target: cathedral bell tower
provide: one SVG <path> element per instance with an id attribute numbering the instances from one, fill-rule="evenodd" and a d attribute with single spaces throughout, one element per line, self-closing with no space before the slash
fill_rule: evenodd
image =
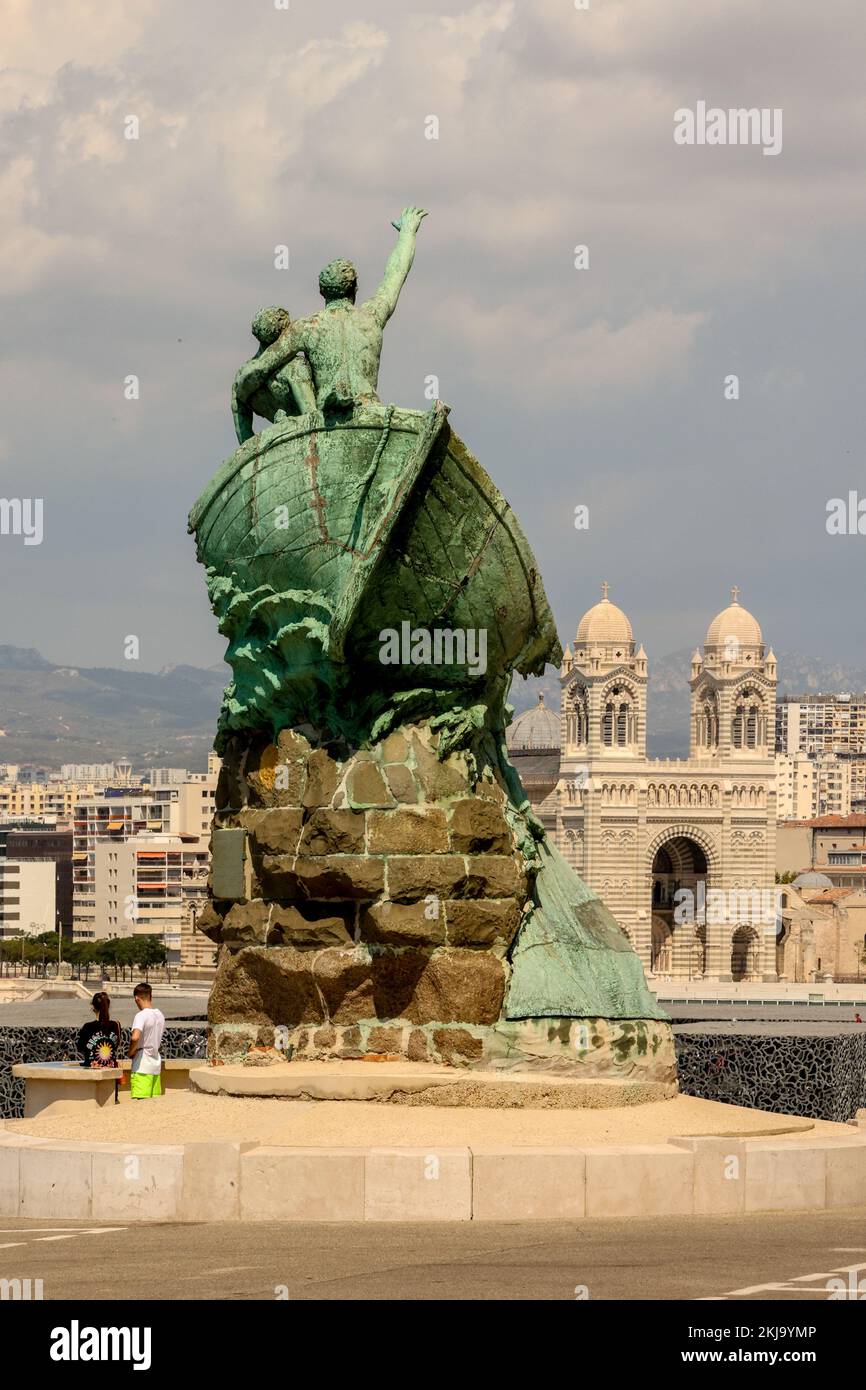
<path id="1" fill-rule="evenodd" d="M 692 659 L 690 756 L 694 758 L 742 759 L 772 757 L 774 747 L 777 673 L 774 652 L 766 653 L 760 626 L 752 614 L 739 603 L 739 588 L 732 588 L 732 603 L 714 618 L 707 631 L 703 655 L 696 651 Z"/>
<path id="2" fill-rule="evenodd" d="M 609 584 L 602 585 L 602 600 L 585 613 L 578 626 L 573 650 L 567 646 L 561 670 L 562 698 L 562 745 L 564 758 L 591 761 L 609 755 L 644 758 L 646 751 L 646 710 L 647 658 L 642 646 L 636 651 L 632 627 L 625 613 L 609 599 Z"/>

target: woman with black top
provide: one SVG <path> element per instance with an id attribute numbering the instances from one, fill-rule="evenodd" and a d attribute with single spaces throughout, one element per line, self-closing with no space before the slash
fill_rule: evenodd
<path id="1" fill-rule="evenodd" d="M 83 1027 L 78 1034 L 77 1049 L 84 1059 L 81 1065 L 85 1067 L 100 1068 L 117 1067 L 117 1056 L 121 1039 L 121 1029 L 119 1023 L 110 1019 L 110 997 L 104 992 L 98 992 L 92 996 L 92 1009 L 97 1018 Z"/>

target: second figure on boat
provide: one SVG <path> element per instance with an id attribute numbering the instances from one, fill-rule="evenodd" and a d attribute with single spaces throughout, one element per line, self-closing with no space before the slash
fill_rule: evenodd
<path id="1" fill-rule="evenodd" d="M 316 409 L 325 414 L 350 411 L 358 404 L 378 403 L 377 386 L 384 328 L 392 314 L 413 262 L 417 232 L 427 212 L 417 207 L 405 207 L 398 222 L 398 241 L 387 263 L 383 279 L 373 297 L 356 306 L 357 272 L 349 260 L 333 260 L 319 274 L 319 290 L 326 303 L 318 313 L 292 322 L 285 310 L 266 310 L 255 319 L 253 330 L 260 342 L 260 350 L 238 371 L 231 394 L 237 435 L 240 443 L 251 436 L 253 411 L 271 419 L 280 408 L 279 397 L 291 392 L 297 401 L 298 393 L 294 377 L 287 379 L 285 370 L 303 353 L 311 373 Z M 275 327 L 278 335 L 266 342 L 266 338 Z M 255 332 L 260 319 L 262 334 Z M 285 314 L 284 322 L 275 316 Z"/>

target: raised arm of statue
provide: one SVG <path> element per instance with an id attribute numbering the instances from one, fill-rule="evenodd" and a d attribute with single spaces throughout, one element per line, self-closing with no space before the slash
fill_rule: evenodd
<path id="1" fill-rule="evenodd" d="M 398 223 L 393 224 L 399 229 L 398 241 L 387 262 L 383 279 L 377 291 L 367 303 L 374 308 L 381 323 L 385 323 L 394 312 L 400 292 L 410 271 L 414 258 L 417 232 L 423 219 L 427 214 L 425 210 L 412 206 L 404 208 Z"/>

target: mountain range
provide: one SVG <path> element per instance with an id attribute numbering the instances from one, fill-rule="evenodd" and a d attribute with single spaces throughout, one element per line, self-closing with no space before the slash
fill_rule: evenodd
<path id="1" fill-rule="evenodd" d="M 67 762 L 106 762 L 128 756 L 136 767 L 179 766 L 203 771 L 211 746 L 223 690 L 231 674 L 223 662 L 205 669 L 182 664 L 167 666 L 157 673 L 138 672 L 133 669 L 72 667 L 54 664 L 35 649 L 0 645 L 0 762 L 38 765 L 56 769 Z M 651 756 L 688 756 L 690 648 L 683 648 L 651 663 L 648 697 L 648 751 Z M 779 693 L 866 691 L 866 669 L 826 662 L 795 652 L 779 654 Z M 542 692 L 549 709 L 559 711 L 559 675 L 551 667 L 542 677 L 514 680 L 509 700 L 517 714 L 533 706 Z"/>
<path id="2" fill-rule="evenodd" d="M 72 667 L 51 663 L 36 650 L 0 645 L 0 761 L 56 768 L 67 762 L 107 762 L 128 756 L 136 767 L 181 766 L 195 771 L 206 768 L 222 694 L 231 672 L 222 664 L 206 669 L 183 665 L 168 666 L 156 674 L 129 669 Z"/>

